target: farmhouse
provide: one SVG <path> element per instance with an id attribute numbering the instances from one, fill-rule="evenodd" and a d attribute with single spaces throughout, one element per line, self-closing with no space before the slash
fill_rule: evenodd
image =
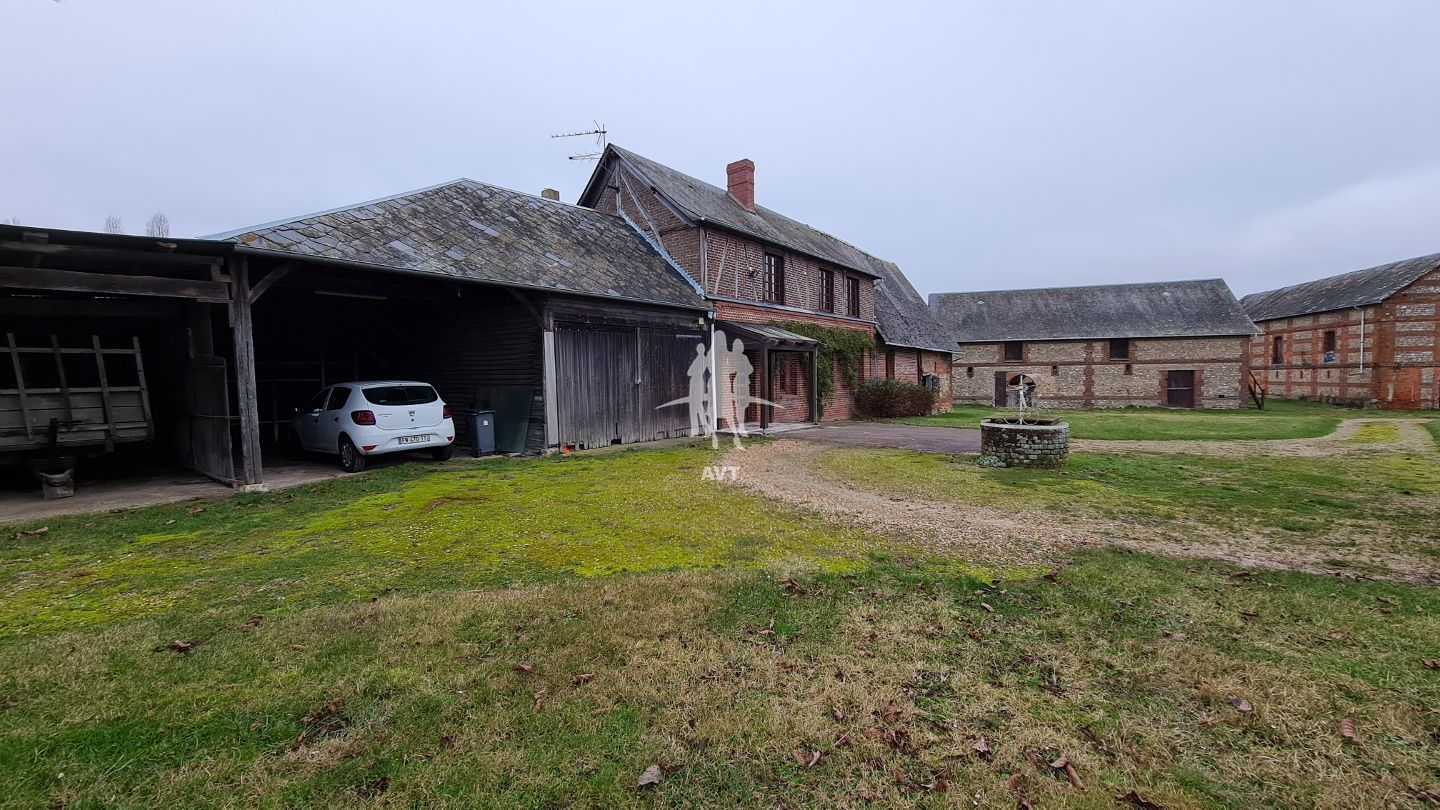
<path id="1" fill-rule="evenodd" d="M 956 403 L 1012 405 L 1016 375 L 1029 374 L 1037 380 L 1039 396 L 1049 405 L 1072 408 L 1150 406 L 1190 408 L 1239 408 L 1245 404 L 1249 338 L 1256 330 L 1225 283 L 1217 280 L 932 294 L 929 302 L 940 320 L 961 347 L 952 372 Z"/>
<path id="2" fill-rule="evenodd" d="M 776 404 L 751 411 L 763 429 L 779 423 L 843 420 L 853 417 L 851 385 L 862 378 L 886 374 L 922 382 L 946 366 L 952 348 L 898 268 L 845 242 L 756 203 L 754 162 L 742 159 L 726 166 L 727 184 L 724 190 L 618 146 L 608 145 L 580 199 L 579 204 L 619 215 L 636 227 L 687 273 L 716 311 L 718 328 L 745 341 L 746 353 L 757 372 L 751 391 Z M 831 368 L 829 385 L 822 385 L 816 360 L 824 330 L 853 330 L 861 339 L 881 339 L 882 353 L 868 352 L 857 369 Z M 831 388 L 834 394 L 822 402 L 821 388 Z M 877 285 L 888 288 L 877 295 Z"/>
<path id="3" fill-rule="evenodd" d="M 49 444 L 77 454 L 114 448 L 137 436 L 165 463 L 180 464 L 236 486 L 258 485 L 294 408 L 329 383 L 358 379 L 417 378 L 432 382 L 455 411 L 459 443 L 467 440 L 464 415 L 472 409 L 495 410 L 498 450 L 530 453 L 563 446 L 588 447 L 689 435 L 686 409 L 656 407 L 687 394 L 685 371 L 709 333 L 709 307 L 690 280 L 624 221 L 612 215 L 465 179 L 417 191 L 193 241 L 0 226 L 0 309 L 8 356 L 0 366 L 0 440 L 32 452 Z M 70 406 L 80 394 L 91 397 L 80 412 Z M 124 380 L 107 373 L 123 365 Z"/>
<path id="4" fill-rule="evenodd" d="M 1440 253 L 1245 296 L 1241 304 L 1262 331 L 1251 342 L 1250 361 L 1252 370 L 1263 379 L 1270 396 L 1399 409 L 1440 408 L 1440 355 L 1436 355 L 1440 322 Z"/>

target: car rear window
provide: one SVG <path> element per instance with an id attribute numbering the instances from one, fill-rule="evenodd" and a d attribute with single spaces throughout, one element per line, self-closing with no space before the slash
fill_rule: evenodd
<path id="1" fill-rule="evenodd" d="M 369 403 L 381 406 L 397 406 L 433 403 L 439 399 L 438 394 L 430 385 L 392 385 L 369 387 L 362 389 L 362 394 Z"/>

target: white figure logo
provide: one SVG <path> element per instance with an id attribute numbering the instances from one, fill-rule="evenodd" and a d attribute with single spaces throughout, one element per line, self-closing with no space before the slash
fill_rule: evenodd
<path id="1" fill-rule="evenodd" d="M 689 396 L 664 403 L 659 408 L 680 405 L 688 406 L 691 435 L 711 437 L 712 448 L 718 449 L 720 422 L 731 432 L 735 448 L 744 449 L 740 439 L 749 435 L 745 415 L 750 405 L 767 406 L 774 404 L 751 394 L 750 386 L 754 367 L 744 352 L 744 343 L 737 338 L 727 346 L 727 335 L 718 329 L 713 336 L 712 348 L 708 353 L 702 343 L 696 345 L 694 358 L 687 368 Z"/>

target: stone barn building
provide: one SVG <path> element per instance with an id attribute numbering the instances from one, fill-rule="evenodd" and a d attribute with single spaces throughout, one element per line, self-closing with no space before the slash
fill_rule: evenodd
<path id="1" fill-rule="evenodd" d="M 1241 303 L 1262 331 L 1251 343 L 1251 368 L 1272 396 L 1395 409 L 1440 408 L 1440 358 L 1437 354 L 1437 335 L 1440 331 L 1440 253 L 1245 296 Z"/>
<path id="2" fill-rule="evenodd" d="M 833 369 L 832 396 L 820 403 L 816 359 L 820 342 L 802 333 L 806 326 L 858 331 L 867 339 L 884 338 L 884 350 L 871 354 L 854 375 L 856 380 L 872 376 L 875 359 L 895 355 L 889 366 L 895 375 L 921 382 L 923 374 L 948 365 L 939 357 L 952 347 L 944 338 L 913 326 L 929 319 L 921 300 L 895 266 L 833 236 L 756 203 L 754 163 L 745 159 L 728 164 L 726 188 L 712 185 L 633 152 L 609 144 L 580 198 L 578 204 L 623 217 L 684 271 L 716 311 L 716 328 L 742 340 L 753 368 L 752 393 L 776 404 L 772 407 L 753 407 L 747 420 L 766 428 L 775 424 L 846 420 L 854 416 L 850 380 L 839 368 Z M 895 295 L 877 296 L 877 283 L 888 280 Z"/>
<path id="3" fill-rule="evenodd" d="M 1050 406 L 1066 408 L 1161 406 L 1184 408 L 1240 408 L 1246 405 L 1249 340 L 1256 330 L 1223 280 L 1215 280 L 935 294 L 930 297 L 931 307 L 961 347 L 952 372 L 956 404 L 1013 405 L 1015 375 L 1030 374 L 1038 381 L 1040 399 Z"/>

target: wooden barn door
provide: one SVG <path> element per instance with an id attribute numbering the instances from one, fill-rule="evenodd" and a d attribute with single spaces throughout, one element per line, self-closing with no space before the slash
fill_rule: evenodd
<path id="1" fill-rule="evenodd" d="M 1007 372 L 995 372 L 994 391 L 994 405 L 997 407 L 1008 407 L 1008 397 Z"/>
<path id="2" fill-rule="evenodd" d="M 691 425 L 689 411 L 685 406 L 658 407 L 667 402 L 686 397 L 688 389 L 687 369 L 703 336 L 670 328 L 624 327 L 561 324 L 556 327 L 556 355 L 557 439 L 561 444 L 587 448 L 689 435 Z"/>
<path id="3" fill-rule="evenodd" d="M 1191 370 L 1178 371 L 1173 370 L 1166 373 L 1167 405 L 1171 407 L 1182 408 L 1195 408 L 1195 372 Z"/>

